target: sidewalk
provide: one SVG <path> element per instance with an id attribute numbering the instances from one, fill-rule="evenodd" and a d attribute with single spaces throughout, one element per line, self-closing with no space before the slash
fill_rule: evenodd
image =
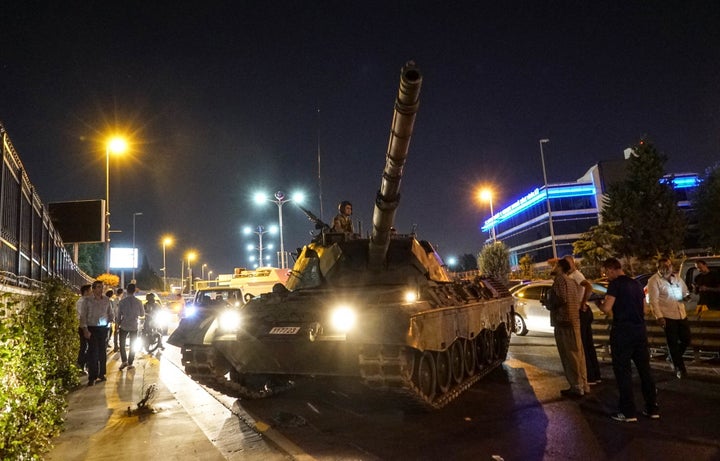
<path id="1" fill-rule="evenodd" d="M 107 381 L 88 388 L 86 377 L 81 379 L 81 387 L 70 393 L 64 431 L 53 440 L 54 447 L 45 458 L 51 460 L 91 460 L 140 459 L 157 459 L 182 461 L 242 459 L 232 455 L 238 448 L 217 446 L 210 440 L 217 440 L 222 431 L 240 431 L 237 418 L 226 408 L 204 392 L 195 392 L 195 384 L 184 376 L 176 367 L 167 361 L 141 354 L 135 361 L 135 370 L 118 371 L 117 353 L 109 354 L 107 366 Z M 144 393 L 153 384 L 157 385 L 154 397 L 149 400 L 147 408 L 138 410 L 138 403 L 143 399 Z M 192 405 L 183 406 L 180 401 L 191 401 Z M 179 401 L 175 396 L 178 392 L 184 395 Z"/>

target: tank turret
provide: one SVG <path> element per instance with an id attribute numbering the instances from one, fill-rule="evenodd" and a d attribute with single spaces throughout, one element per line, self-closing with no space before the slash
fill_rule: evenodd
<path id="1" fill-rule="evenodd" d="M 400 196 L 399 190 L 418 106 L 422 75 L 413 62 L 403 66 L 380 189 L 376 196 L 371 237 L 333 232 L 310 211 L 303 209 L 319 232 L 301 251 L 285 285 L 251 300 L 241 307 L 231 307 L 223 312 L 208 312 L 206 317 L 186 325 L 182 322 L 168 342 L 181 348 L 186 372 L 197 380 L 248 398 L 266 397 L 287 389 L 300 378 L 311 379 L 326 376 L 342 376 L 357 379 L 369 388 L 390 392 L 432 408 L 441 408 L 503 362 L 507 353 L 513 323 L 513 301 L 507 289 L 499 282 L 486 278 L 456 281 L 450 279 L 439 256 L 429 242 L 417 239 L 415 234 L 395 234 L 391 232 Z"/>
<path id="2" fill-rule="evenodd" d="M 414 124 L 419 105 L 419 97 L 422 81 L 422 74 L 412 61 L 402 67 L 399 92 L 396 100 L 393 118 L 386 156 L 386 162 L 382 177 L 381 185 L 376 197 L 373 215 L 373 224 L 372 235 L 369 247 L 369 269 L 377 270 L 384 264 L 390 238 L 390 230 L 394 222 L 395 213 L 399 204 L 400 196 L 399 190 Z"/>

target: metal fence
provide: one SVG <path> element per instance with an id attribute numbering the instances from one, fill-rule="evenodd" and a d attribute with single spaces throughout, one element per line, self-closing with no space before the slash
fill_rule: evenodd
<path id="1" fill-rule="evenodd" d="M 53 278 L 60 278 L 68 284 L 75 287 L 91 282 L 92 278 L 86 274 L 72 261 L 72 257 L 66 250 L 59 234 L 52 224 L 48 210 L 37 195 L 4 127 L 0 123 L 0 134 L 2 138 L 2 164 L 0 176 L 0 286 L 7 285 L 33 290 L 40 288 L 43 282 Z"/>

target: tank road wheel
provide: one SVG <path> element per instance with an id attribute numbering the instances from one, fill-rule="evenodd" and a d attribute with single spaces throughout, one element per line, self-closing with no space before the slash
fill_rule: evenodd
<path id="1" fill-rule="evenodd" d="M 510 335 L 508 334 L 504 324 L 501 324 L 494 336 L 495 348 L 495 358 L 501 361 L 506 361 L 510 340 Z"/>
<path id="2" fill-rule="evenodd" d="M 461 383 L 464 377 L 464 357 L 463 346 L 460 339 L 453 342 L 450 348 L 450 360 L 453 380 L 457 384 Z"/>
<path id="3" fill-rule="evenodd" d="M 475 374 L 476 358 L 476 346 L 474 340 L 466 339 L 462 339 L 464 364 L 465 369 L 465 373 L 469 376 L 473 376 Z"/>
<path id="4" fill-rule="evenodd" d="M 493 362 L 495 353 L 495 346 L 492 332 L 491 330 L 483 329 L 477 339 L 477 362 L 480 369 L 482 369 Z"/>
<path id="5" fill-rule="evenodd" d="M 445 350 L 436 353 L 436 362 L 437 386 L 441 394 L 448 391 L 452 377 L 451 360 L 449 350 Z"/>
<path id="6" fill-rule="evenodd" d="M 435 396 L 437 379 L 436 381 L 436 370 L 435 361 L 432 353 L 428 351 L 423 352 L 418 361 L 417 369 L 414 377 L 415 385 L 417 386 L 424 397 L 431 401 Z"/>

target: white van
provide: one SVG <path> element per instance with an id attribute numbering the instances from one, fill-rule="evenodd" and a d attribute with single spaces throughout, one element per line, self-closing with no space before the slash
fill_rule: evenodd
<path id="1" fill-rule="evenodd" d="M 695 266 L 696 261 L 704 260 L 711 272 L 720 272 L 720 256 L 708 256 L 706 257 L 690 257 L 683 260 L 680 266 L 679 275 L 687 285 L 692 294 L 694 291 L 694 280 L 698 273 L 699 272 Z M 693 316 L 697 307 L 698 296 L 694 293 L 690 300 L 686 302 L 686 311 L 689 316 Z"/>

